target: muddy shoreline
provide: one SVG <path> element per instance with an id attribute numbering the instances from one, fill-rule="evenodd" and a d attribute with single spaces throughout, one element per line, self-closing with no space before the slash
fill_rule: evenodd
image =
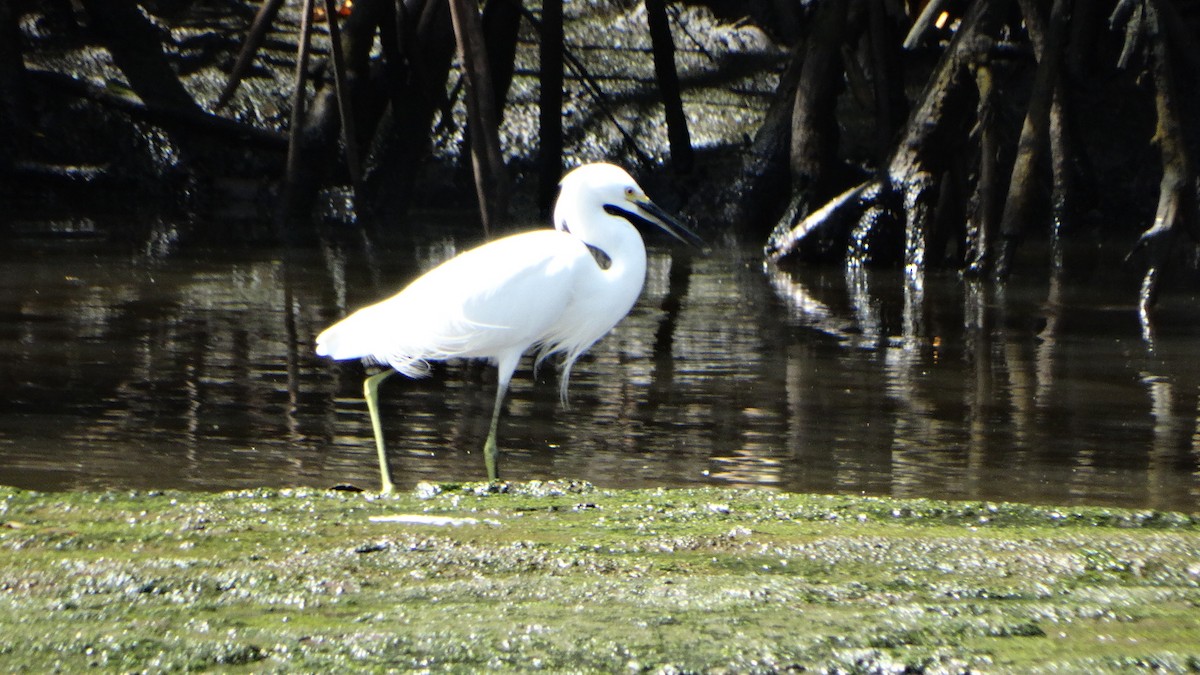
<path id="1" fill-rule="evenodd" d="M 310 490 L 261 490 L 230 493 L 44 493 L 0 489 L 0 652 L 13 670 L 185 670 L 247 666 L 261 672 L 315 670 L 465 672 L 473 670 L 607 672 L 985 672 L 1191 670 L 1200 662 L 1200 625 L 1194 609 L 1200 598 L 1200 519 L 1185 514 L 1111 509 L 799 495 L 757 490 L 602 490 L 575 481 L 424 486 L 396 497 Z"/>

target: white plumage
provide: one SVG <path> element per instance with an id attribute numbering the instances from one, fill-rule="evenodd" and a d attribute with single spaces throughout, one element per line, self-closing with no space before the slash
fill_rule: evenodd
<path id="1" fill-rule="evenodd" d="M 554 214 L 555 230 L 538 230 L 505 237 L 458 255 L 412 282 L 395 296 L 355 312 L 317 336 L 317 354 L 339 360 L 361 358 L 386 365 L 412 378 L 428 374 L 428 362 L 456 358 L 487 358 L 498 366 L 498 385 L 490 432 L 484 450 L 490 480 L 496 478 L 496 427 L 503 397 L 522 354 L 536 348 L 538 361 L 554 353 L 562 353 L 561 394 L 565 398 L 571 367 L 583 352 L 612 329 L 629 312 L 643 288 L 646 268 L 645 245 L 629 218 L 639 218 L 653 223 L 686 242 L 679 232 L 696 237 L 656 207 L 625 171 L 611 164 L 591 164 L 575 169 L 563 179 Z M 392 369 L 366 379 L 364 389 L 373 422 L 385 492 L 392 488 L 378 416 L 377 387 Z M 608 266 L 601 265 L 588 246 L 602 252 Z"/>

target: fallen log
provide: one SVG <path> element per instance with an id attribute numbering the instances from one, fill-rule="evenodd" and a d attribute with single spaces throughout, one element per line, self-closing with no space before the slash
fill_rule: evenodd
<path id="1" fill-rule="evenodd" d="M 795 254 L 804 259 L 814 251 L 844 249 L 851 263 L 902 261 L 907 266 L 922 266 L 942 173 L 949 167 L 974 118 L 970 112 L 975 89 L 967 85 L 971 64 L 989 54 L 996 28 L 1007 4 L 1006 0 L 983 0 L 972 4 L 910 116 L 903 135 L 885 167 L 873 181 L 848 191 L 798 224 L 781 221 L 769 239 L 766 255 L 770 261 L 781 262 Z M 846 231 L 846 218 L 858 218 L 854 227 Z"/>

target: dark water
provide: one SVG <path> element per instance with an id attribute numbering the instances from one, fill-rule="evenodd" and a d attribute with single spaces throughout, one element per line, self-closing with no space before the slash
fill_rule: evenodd
<path id="1" fill-rule="evenodd" d="M 501 428 L 502 470 L 511 479 L 574 477 L 606 486 L 763 486 L 793 491 L 1136 506 L 1196 511 L 1200 490 L 1200 313 L 1191 295 L 1168 295 L 1153 333 L 1138 321 L 1128 278 L 1102 274 L 1050 281 L 1045 274 L 1019 276 L 1003 290 L 945 275 L 906 285 L 902 271 L 810 270 L 796 276 L 764 269 L 756 251 L 717 246 L 711 255 L 690 260 L 653 248 L 646 291 L 633 313 L 583 359 L 574 370 L 568 410 L 559 405 L 553 367 L 533 375 L 527 360 L 514 378 Z M 375 451 L 361 393 L 361 366 L 320 360 L 312 352 L 314 335 L 350 310 L 390 294 L 413 275 L 456 251 L 448 236 L 363 248 L 354 237 L 292 252 L 252 247 L 233 251 L 178 244 L 172 226 L 159 224 L 143 241 L 118 242 L 100 232 L 25 232 L 0 250 L 0 483 L 35 489 L 156 488 L 210 489 L 350 483 L 376 488 Z M 417 382 L 393 377 L 383 386 L 384 422 L 398 482 L 483 479 L 482 445 L 494 390 L 494 372 L 480 365 L 452 364 Z"/>

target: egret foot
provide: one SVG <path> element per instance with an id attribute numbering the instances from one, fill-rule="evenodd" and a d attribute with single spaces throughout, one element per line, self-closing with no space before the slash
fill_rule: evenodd
<path id="1" fill-rule="evenodd" d="M 495 481 L 499 480 L 497 467 L 499 450 L 495 438 L 495 433 L 490 433 L 485 443 L 483 451 L 489 481 Z"/>

